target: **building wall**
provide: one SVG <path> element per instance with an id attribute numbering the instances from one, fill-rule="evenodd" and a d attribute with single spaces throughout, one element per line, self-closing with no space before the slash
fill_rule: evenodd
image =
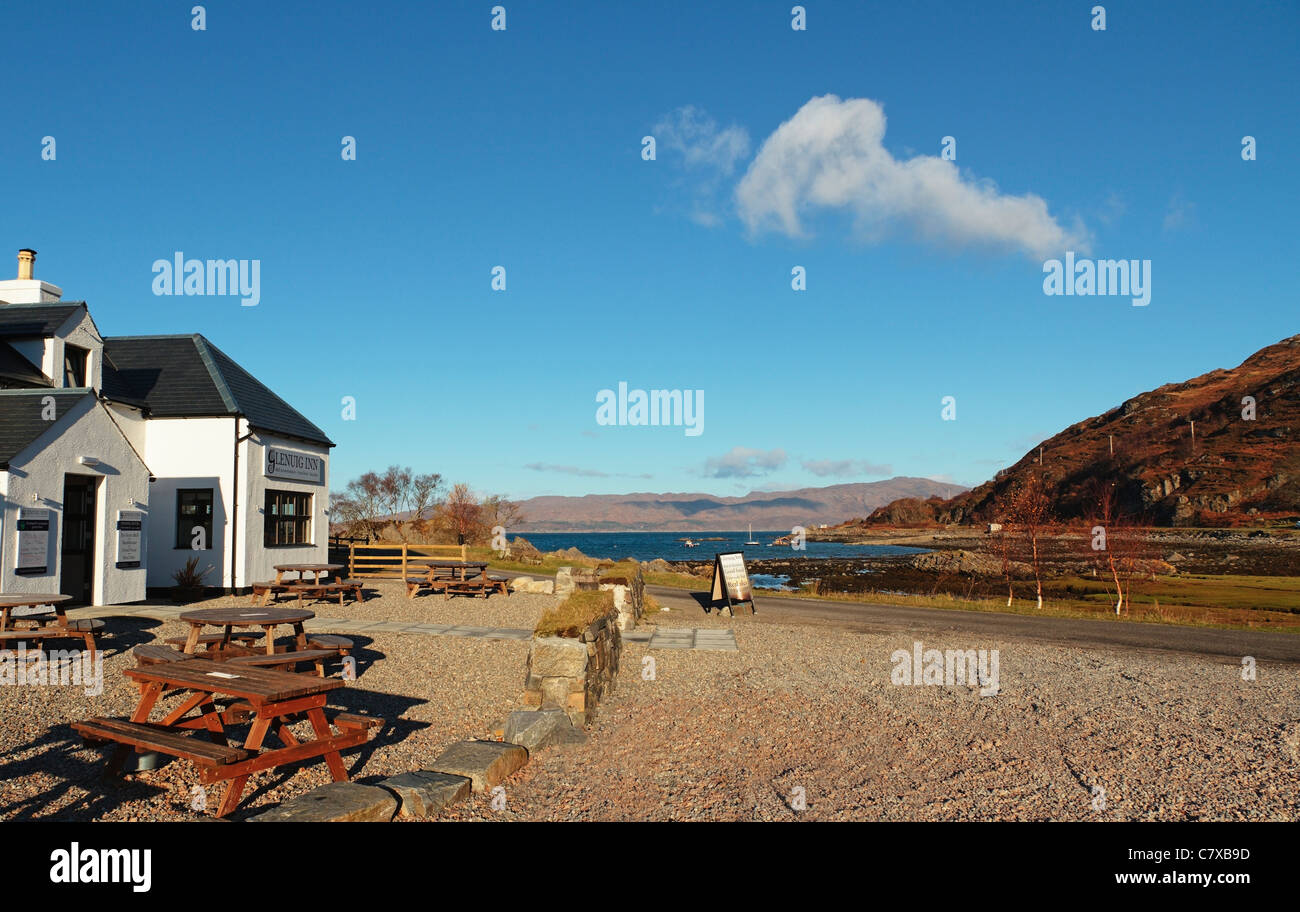
<path id="1" fill-rule="evenodd" d="M 274 578 L 274 565 L 286 563 L 325 563 L 328 555 L 329 513 L 329 448 L 323 445 L 307 443 L 259 431 L 243 445 L 241 458 L 240 559 L 238 586 L 243 587 L 255 582 Z M 312 494 L 312 544 L 297 546 L 265 546 L 265 501 L 268 488 Z M 321 457 L 321 484 L 313 484 L 266 476 L 267 450 L 272 447 Z"/>
<path id="2" fill-rule="evenodd" d="M 63 367 L 65 346 L 69 344 L 88 350 L 87 367 L 88 381 L 81 384 L 95 389 L 102 388 L 102 353 L 103 343 L 97 332 L 88 312 L 82 312 L 78 321 L 75 316 L 69 319 L 68 324 L 60 328 L 49 347 L 50 368 L 54 371 L 46 370 L 47 375 L 54 379 L 55 387 L 63 387 Z"/>
<path id="3" fill-rule="evenodd" d="M 175 585 L 174 575 L 195 553 L 201 553 L 200 569 L 211 568 L 205 579 L 205 585 L 230 587 L 230 565 L 227 543 L 229 539 L 233 488 L 235 418 L 165 419 L 150 418 L 146 421 L 144 459 L 156 479 L 151 485 L 149 532 L 147 540 L 148 587 L 166 588 Z M 213 528 L 208 550 L 196 552 L 187 544 L 179 549 L 176 545 L 177 511 L 177 491 L 183 488 L 213 488 Z"/>
<path id="4" fill-rule="evenodd" d="M 96 604 L 109 605 L 139 601 L 145 597 L 146 568 L 116 569 L 116 523 L 118 510 L 138 510 L 146 514 L 146 550 L 148 546 L 149 489 L 148 471 L 96 399 L 88 394 L 59 422 L 10 461 L 0 526 L 0 591 L 29 593 L 58 591 L 60 587 L 63 490 L 65 473 L 100 478 L 97 486 L 94 587 L 92 596 Z M 16 524 L 21 507 L 50 509 L 52 513 L 46 576 L 16 575 L 17 541 Z M 79 465 L 80 456 L 92 456 L 100 461 L 95 467 Z"/>

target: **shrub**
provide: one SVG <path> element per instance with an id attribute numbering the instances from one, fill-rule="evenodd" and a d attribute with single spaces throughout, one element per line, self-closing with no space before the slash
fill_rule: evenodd
<path id="1" fill-rule="evenodd" d="M 196 555 L 187 560 L 184 566 L 172 575 L 179 589 L 198 589 L 204 585 L 203 579 L 212 569 L 211 565 L 200 572 L 198 568 L 200 557 Z"/>

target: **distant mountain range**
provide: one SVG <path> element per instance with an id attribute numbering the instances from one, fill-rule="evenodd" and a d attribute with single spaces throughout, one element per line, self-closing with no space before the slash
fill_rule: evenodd
<path id="1" fill-rule="evenodd" d="M 1101 415 L 1081 421 L 1049 439 L 1036 447 L 991 480 L 946 501 L 900 500 L 877 510 L 865 523 L 909 525 L 1002 521 L 1007 494 L 1031 472 L 1042 473 L 1057 520 L 1068 520 L 1089 514 L 1091 492 L 1100 484 L 1114 484 L 1120 511 L 1156 524 L 1217 526 L 1295 518 L 1300 512 L 1300 334 L 1260 350 L 1234 369 L 1221 369 L 1140 394 Z"/>
<path id="2" fill-rule="evenodd" d="M 752 524 L 756 530 L 787 530 L 796 525 L 838 524 L 849 518 L 865 516 L 877 507 L 899 498 L 952 497 L 966 489 L 960 486 L 921 478 L 897 477 L 877 482 L 841 484 L 775 492 L 753 492 L 742 497 L 722 497 L 700 493 L 634 493 L 617 495 L 541 496 L 521 502 L 524 521 L 516 525 L 519 532 L 565 531 L 734 531 Z"/>

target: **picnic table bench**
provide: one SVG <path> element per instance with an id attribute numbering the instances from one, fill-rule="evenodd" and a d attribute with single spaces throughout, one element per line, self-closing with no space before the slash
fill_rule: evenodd
<path id="1" fill-rule="evenodd" d="M 66 605 L 72 596 L 61 594 L 32 594 L 13 593 L 0 595 L 0 643 L 31 641 L 41 648 L 45 639 L 83 639 L 87 653 L 93 658 L 97 651 L 95 635 L 106 626 L 101 619 L 68 619 Z M 13 614 L 16 608 L 41 608 L 49 606 L 54 611 L 23 614 Z"/>
<path id="2" fill-rule="evenodd" d="M 189 658 L 128 669 L 124 673 L 142 685 L 140 701 L 129 720 L 94 718 L 72 726 L 89 743 L 114 744 L 105 773 L 120 773 L 130 752 L 157 752 L 187 760 L 196 765 L 202 785 L 230 781 L 215 816 L 224 817 L 237 807 L 250 774 L 323 757 L 334 781 L 349 779 L 339 752 L 364 742 L 370 729 L 384 722 L 380 718 L 339 712 L 331 721 L 324 714 L 328 693 L 343 685 L 343 681 L 290 674 L 275 669 Z M 163 690 L 180 688 L 191 692 L 158 723 L 148 720 Z M 228 725 L 251 718 L 250 730 L 241 745 L 231 745 Z M 310 722 L 314 738 L 301 740 L 288 726 L 304 719 Z M 225 710 L 218 709 L 214 699 L 219 695 L 233 697 L 236 702 Z M 263 749 L 268 733 L 282 743 L 280 748 Z"/>
<path id="3" fill-rule="evenodd" d="M 482 594 L 485 598 L 492 592 L 508 593 L 508 584 L 504 577 L 489 577 L 486 572 L 488 563 L 481 561 L 422 560 L 429 568 L 423 575 L 406 578 L 407 598 L 417 594 L 420 589 L 426 588 L 433 592 L 440 592 L 448 596 L 459 594 L 471 595 Z M 474 575 L 470 575 L 471 570 L 476 571 Z"/>

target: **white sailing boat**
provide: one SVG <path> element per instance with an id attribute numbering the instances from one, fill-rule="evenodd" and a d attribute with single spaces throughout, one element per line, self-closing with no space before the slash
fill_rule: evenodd
<path id="1" fill-rule="evenodd" d="M 753 539 L 752 530 L 752 523 L 749 524 L 748 540 L 743 543 L 748 546 L 756 546 L 760 544 L 760 543 Z"/>

